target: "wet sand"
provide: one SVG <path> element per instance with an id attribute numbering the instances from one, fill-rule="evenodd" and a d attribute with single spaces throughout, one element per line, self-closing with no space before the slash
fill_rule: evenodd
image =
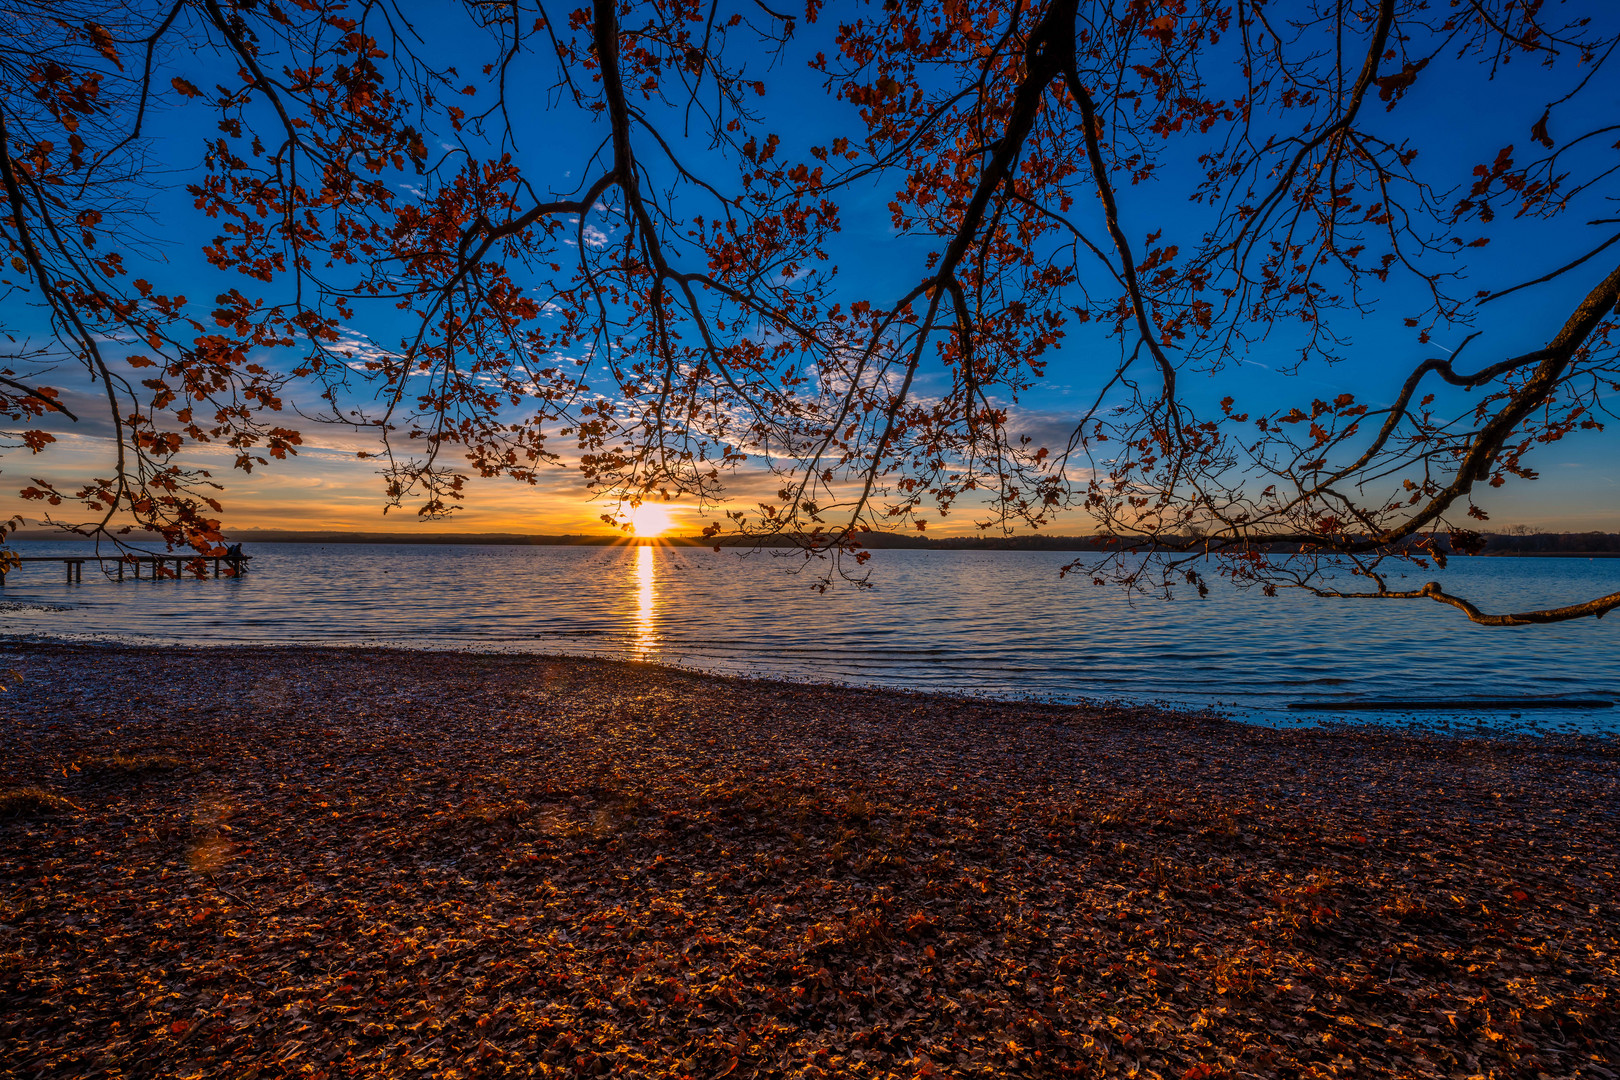
<path id="1" fill-rule="evenodd" d="M 44 1076 L 856 1076 L 987 1075 L 1601 1077 L 1620 1074 L 1620 747 L 1608 739 L 1465 739 L 1370 728 L 1282 731 L 1146 709 L 1050 706 L 701 676 L 643 665 L 521 656 L 308 649 L 147 649 L 5 644 L 0 759 L 0 1072 Z"/>

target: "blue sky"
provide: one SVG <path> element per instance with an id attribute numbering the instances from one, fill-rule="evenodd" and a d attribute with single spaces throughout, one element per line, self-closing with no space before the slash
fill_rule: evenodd
<path id="1" fill-rule="evenodd" d="M 372 444 L 356 432 L 305 423 L 305 452 L 248 476 L 219 467 L 230 524 L 251 527 L 560 532 L 601 531 L 602 504 L 591 502 L 576 473 L 565 468 L 532 489 L 506 481 L 476 481 L 464 506 L 449 522 L 418 524 L 409 511 L 383 516 L 381 484 L 372 465 L 353 456 Z M 1290 327 L 1279 327 L 1236 367 L 1213 379 L 1188 379 L 1190 401 L 1206 410 L 1228 393 L 1254 413 L 1349 391 L 1366 401 L 1384 404 L 1416 362 L 1459 345 L 1466 330 L 1441 328 L 1426 346 L 1401 321 L 1410 283 L 1395 280 L 1370 318 L 1348 316 L 1334 327 L 1351 341 L 1344 361 L 1283 376 L 1296 340 Z M 1525 149 L 1542 106 L 1568 89 L 1522 61 L 1487 81 L 1472 76 L 1460 101 L 1456 81 L 1431 71 L 1395 110 L 1377 117 L 1392 139 L 1409 138 L 1421 147 L 1419 165 L 1441 188 L 1465 183 L 1471 168 L 1508 142 Z M 1525 523 L 1552 529 L 1620 529 L 1620 430 L 1581 434 L 1539 453 L 1540 481 L 1510 483 L 1484 501 L 1495 525 Z M 197 255 L 198 238 L 213 233 L 182 188 L 201 155 L 196 134 L 208 111 L 196 104 L 157 113 L 148 174 L 154 271 L 206 311 L 213 294 L 238 281 L 209 268 Z M 521 65 L 509 99 L 520 102 L 516 156 L 536 189 L 565 193 L 577 186 L 591 151 L 604 137 L 600 123 L 548 90 L 551 66 L 536 61 Z M 849 299 L 893 300 L 917 282 L 930 241 L 893 235 L 887 208 L 890 181 L 843 194 L 843 227 L 832 252 Z M 772 65 L 764 54 L 749 59 L 769 88 L 762 105 L 790 157 L 856 128 L 851 107 L 827 99 L 804 61 L 827 44 L 825 23 L 800 27 L 801 39 Z M 1605 237 L 1572 223 L 1616 213 L 1600 191 L 1566 223 L 1498 221 L 1491 245 L 1472 255 L 1463 293 L 1504 287 L 1556 268 Z M 1473 367 L 1543 345 L 1590 285 L 1605 272 L 1613 249 L 1576 272 L 1483 308 L 1471 329 L 1482 332 L 1470 351 Z M 1018 419 L 1042 441 L 1062 440 L 1076 412 L 1090 402 L 1119 348 L 1093 327 L 1073 326 L 1045 381 L 1021 401 Z M 7 492 L 34 475 L 65 483 L 104 472 L 110 449 L 87 386 L 68 394 L 85 419 L 79 425 L 52 425 L 61 442 L 35 461 L 9 454 L 0 481 Z M 1134 242 L 1161 228 L 1169 241 L 1189 246 L 1208 222 L 1184 198 L 1185 171 L 1171 168 L 1163 179 L 1120 191 L 1122 225 Z M 434 59 L 455 61 L 468 75 L 481 64 L 480 40 L 463 26 L 423 21 L 419 27 Z M 1577 120 L 1620 115 L 1620 79 L 1609 69 L 1587 90 Z M 355 328 L 386 342 L 395 332 L 397 315 L 379 303 L 362 311 Z M 723 181 L 727 165 L 695 140 L 676 141 L 682 155 Z M 758 475 L 739 477 L 734 489 L 740 502 L 770 481 Z M 1089 532 L 1089 523 L 1076 515 L 1057 525 L 1058 532 Z M 13 310 L 8 320 L 39 333 L 38 317 Z M 36 508 L 7 496 L 0 512 L 34 514 Z M 943 389 L 937 373 L 919 381 L 924 396 Z M 970 531 L 970 514 L 963 513 L 941 532 Z M 200 85 L 207 85 L 207 69 L 176 66 Z M 682 510 L 681 525 L 698 528 L 696 512 Z M 641 156 L 655 162 L 657 150 L 647 144 Z"/>

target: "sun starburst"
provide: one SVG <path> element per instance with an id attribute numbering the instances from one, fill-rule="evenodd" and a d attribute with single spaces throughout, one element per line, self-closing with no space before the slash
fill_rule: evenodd
<path id="1" fill-rule="evenodd" d="M 674 525 L 672 509 L 666 505 L 644 502 L 637 506 L 623 509 L 622 514 L 628 521 L 635 536 L 639 538 L 654 538 L 662 535 Z"/>

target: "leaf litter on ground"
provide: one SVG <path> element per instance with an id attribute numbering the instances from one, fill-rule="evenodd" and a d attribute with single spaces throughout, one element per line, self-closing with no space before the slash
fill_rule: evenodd
<path id="1" fill-rule="evenodd" d="M 0 784 L 0 874 L 0 1069 L 17 1076 L 641 1076 L 652 1077 L 1129 1076 L 1195 1080 L 1250 1076 L 1601 1077 L 1620 1075 L 1620 905 L 1616 891 L 1620 751 L 1606 738 L 1466 739 L 1372 728 L 1280 731 L 1144 708 L 1015 704 L 888 691 L 715 678 L 646 665 L 555 658 L 325 649 L 153 649 L 10 644 L 8 662 L 27 676 L 7 694 Z"/>

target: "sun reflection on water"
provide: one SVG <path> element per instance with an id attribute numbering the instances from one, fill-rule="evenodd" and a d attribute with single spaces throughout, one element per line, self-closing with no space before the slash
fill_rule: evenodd
<path id="1" fill-rule="evenodd" d="M 637 547 L 636 572 L 638 587 L 638 601 L 636 650 L 638 656 L 643 656 L 654 647 L 656 640 L 654 632 L 655 592 L 655 572 L 653 546 L 644 544 Z"/>

